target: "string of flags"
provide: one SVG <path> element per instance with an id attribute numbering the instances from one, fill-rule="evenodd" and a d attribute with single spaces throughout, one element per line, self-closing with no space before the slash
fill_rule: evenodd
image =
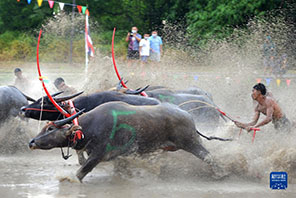
<path id="1" fill-rule="evenodd" d="M 50 8 L 52 9 L 54 7 L 55 3 L 59 5 L 60 10 L 64 10 L 64 7 L 65 5 L 68 6 L 76 7 L 79 13 L 81 13 L 85 14 L 89 16 L 89 9 L 88 11 L 87 6 L 78 5 L 74 4 L 61 2 L 57 1 L 49 0 L 37 0 L 37 3 L 40 8 L 42 5 L 43 1 L 47 1 L 49 5 Z M 27 0 L 27 3 L 30 4 L 31 4 L 32 0 Z M 20 2 L 20 0 L 17 0 L 17 2 Z"/>
<path id="2" fill-rule="evenodd" d="M 271 81 L 273 81 L 273 79 L 271 78 L 265 78 L 265 81 L 267 86 L 270 85 Z M 278 87 L 281 85 L 282 80 L 280 79 L 275 79 L 276 83 Z M 288 86 L 290 86 L 291 80 L 292 79 L 285 79 L 287 87 Z M 256 79 L 257 83 L 258 83 L 262 82 L 262 79 L 260 78 L 258 78 Z"/>

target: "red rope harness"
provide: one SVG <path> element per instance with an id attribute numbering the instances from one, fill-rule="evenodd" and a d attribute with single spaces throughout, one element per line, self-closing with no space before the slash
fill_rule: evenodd
<path id="1" fill-rule="evenodd" d="M 60 112 L 57 110 L 53 110 L 41 109 L 43 110 L 36 108 L 26 108 L 23 110 L 28 110 L 39 111 L 52 112 Z"/>
<path id="2" fill-rule="evenodd" d="M 75 133 L 73 139 L 71 139 L 72 143 L 75 144 L 77 140 L 80 140 L 84 138 L 84 136 L 81 130 L 79 130 L 75 131 Z M 70 108 L 70 111 L 69 111 L 71 115 L 71 116 L 76 114 L 77 113 L 73 103 L 71 99 L 70 101 L 69 99 L 68 104 Z M 76 118 L 73 120 L 73 124 L 77 126 L 79 125 L 78 120 L 78 118 Z"/>

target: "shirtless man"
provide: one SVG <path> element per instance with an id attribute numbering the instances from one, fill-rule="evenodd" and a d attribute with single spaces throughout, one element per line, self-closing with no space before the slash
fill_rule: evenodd
<path id="1" fill-rule="evenodd" d="M 236 126 L 246 129 L 247 131 L 251 131 L 251 128 L 258 128 L 267 124 L 272 121 L 276 130 L 285 131 L 289 132 L 291 128 L 291 122 L 287 119 L 285 115 L 282 111 L 280 107 L 274 99 L 274 98 L 266 94 L 267 93 L 265 85 L 261 83 L 257 83 L 253 88 L 251 96 L 252 96 L 253 100 L 257 101 L 259 103 L 258 104 L 255 108 L 255 114 L 252 122 L 248 123 L 243 123 L 236 121 L 235 122 Z M 257 124 L 258 121 L 260 116 L 260 112 L 267 116 L 266 117 L 265 119 Z"/>
<path id="2" fill-rule="evenodd" d="M 65 96 L 77 93 L 77 91 L 73 88 L 69 86 L 65 83 L 64 79 L 60 77 L 59 76 L 56 80 L 55 78 L 54 84 L 59 91 L 63 91 L 62 97 L 63 96 Z"/>

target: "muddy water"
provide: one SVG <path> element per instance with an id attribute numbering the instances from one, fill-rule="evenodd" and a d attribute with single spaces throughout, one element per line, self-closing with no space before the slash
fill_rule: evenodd
<path id="1" fill-rule="evenodd" d="M 51 151 L 36 151 L 0 157 L 0 197 L 19 198 L 23 197 L 34 198 L 40 197 L 44 198 L 61 197 L 196 197 L 200 196 L 207 197 L 260 197 L 295 197 L 296 189 L 296 184 L 289 184 L 288 190 L 280 191 L 270 191 L 268 182 L 256 181 L 234 177 L 230 177 L 222 180 L 215 180 L 200 176 L 181 174 L 181 169 L 170 170 L 165 173 L 167 177 L 163 176 L 153 176 L 144 171 L 140 177 L 124 177 L 114 172 L 114 164 L 109 162 L 100 164 L 86 177 L 83 184 L 79 183 L 75 178 L 75 172 L 79 167 L 74 156 L 67 161 L 62 159 L 59 150 Z M 170 171 L 177 172 L 180 177 L 170 177 Z M 170 169 L 174 169 L 171 165 Z"/>

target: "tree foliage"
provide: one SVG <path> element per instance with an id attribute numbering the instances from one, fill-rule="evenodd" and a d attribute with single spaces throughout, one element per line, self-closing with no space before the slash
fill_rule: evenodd
<path id="1" fill-rule="evenodd" d="M 191 43 L 199 43 L 214 38 L 219 39 L 224 38 L 231 34 L 234 28 L 245 26 L 249 20 L 255 16 L 260 17 L 270 10 L 289 6 L 289 1 L 277 0 L 148 0 L 87 0 L 75 0 L 77 5 L 87 5 L 90 11 L 91 21 L 96 21 L 99 25 L 100 32 L 108 32 L 108 36 L 114 27 L 123 32 L 129 31 L 132 26 L 137 26 L 141 34 L 162 28 L 164 20 L 174 23 L 184 22 L 184 33 L 190 35 Z M 6 31 L 15 32 L 25 32 L 29 33 L 44 24 L 48 18 L 53 17 L 53 10 L 49 8 L 48 4 L 45 0 L 39 9 L 37 1 L 33 0 L 29 6 L 26 0 L 22 0 L 18 2 L 14 0 L 0 0 L 0 34 Z M 294 8 L 289 14 L 289 20 L 295 23 L 296 17 L 295 5 Z M 65 6 L 65 12 L 71 13 L 72 7 L 69 6 Z M 74 0 L 61 0 L 66 3 L 72 3 Z M 59 5 L 56 4 L 55 11 Z"/>

